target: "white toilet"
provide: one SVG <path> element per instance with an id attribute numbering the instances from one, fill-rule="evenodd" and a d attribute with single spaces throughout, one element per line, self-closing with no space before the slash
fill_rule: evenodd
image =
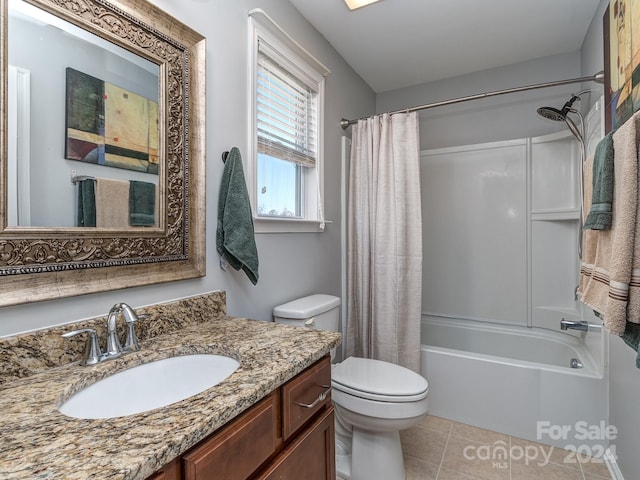
<path id="1" fill-rule="evenodd" d="M 405 473 L 399 431 L 415 425 L 427 412 L 428 383 L 423 377 L 406 368 L 383 361 L 351 357 L 332 367 L 332 399 L 335 407 L 336 425 L 336 466 L 338 476 L 348 480 L 405 480 Z M 301 298 L 276 307 L 273 312 L 274 320 L 279 323 L 336 331 L 339 327 L 340 298 L 329 295 L 317 294 Z"/>

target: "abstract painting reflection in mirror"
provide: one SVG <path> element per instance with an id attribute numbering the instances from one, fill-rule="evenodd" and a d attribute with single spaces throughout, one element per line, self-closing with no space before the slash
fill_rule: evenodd
<path id="1" fill-rule="evenodd" d="M 113 167 L 157 174 L 159 158 L 158 153 L 159 142 L 158 125 L 158 104 L 154 101 L 115 85 L 71 68 L 66 68 L 66 127 L 65 158 Z"/>

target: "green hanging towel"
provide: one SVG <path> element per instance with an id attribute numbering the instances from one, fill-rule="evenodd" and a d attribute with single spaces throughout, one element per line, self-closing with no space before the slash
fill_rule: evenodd
<path id="1" fill-rule="evenodd" d="M 216 239 L 217 253 L 230 265 L 236 270 L 242 269 L 254 286 L 258 281 L 258 268 L 259 264 L 251 208 L 243 171 L 241 155 L 238 148 L 234 146 L 229 153 L 226 160 L 220 187 Z"/>
<path id="2" fill-rule="evenodd" d="M 156 189 L 155 184 L 147 182 L 130 180 L 129 185 L 129 222 L 131 226 L 155 226 L 155 208 L 156 196 L 155 191 Z"/>
<path id="3" fill-rule="evenodd" d="M 612 207 L 614 183 L 614 159 L 613 130 L 601 140 L 596 147 L 593 164 L 593 182 L 592 204 L 584 225 L 583 229 L 602 230 L 606 230 L 610 229 L 612 221 Z"/>
<path id="4" fill-rule="evenodd" d="M 96 212 L 95 189 L 95 180 L 93 179 L 78 180 L 77 224 L 78 227 L 96 227 Z"/>

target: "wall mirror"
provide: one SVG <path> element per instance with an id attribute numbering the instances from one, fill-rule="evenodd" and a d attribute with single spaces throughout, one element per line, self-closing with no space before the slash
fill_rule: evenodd
<path id="1" fill-rule="evenodd" d="M 0 106 L 0 288 L 0 306 L 202 276 L 204 271 L 204 37 L 144 0 L 0 0 L 2 11 L 0 60 L 2 71 Z"/>

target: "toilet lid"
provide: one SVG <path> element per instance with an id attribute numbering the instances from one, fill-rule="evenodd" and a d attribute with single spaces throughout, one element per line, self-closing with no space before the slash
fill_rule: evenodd
<path id="1" fill-rule="evenodd" d="M 332 370 L 332 379 L 334 387 L 346 392 L 362 396 L 366 398 L 385 399 L 389 401 L 413 401 L 425 397 L 428 390 L 428 381 L 420 375 L 404 367 L 382 361 L 355 357 L 349 357 L 341 363 L 334 366 Z"/>

